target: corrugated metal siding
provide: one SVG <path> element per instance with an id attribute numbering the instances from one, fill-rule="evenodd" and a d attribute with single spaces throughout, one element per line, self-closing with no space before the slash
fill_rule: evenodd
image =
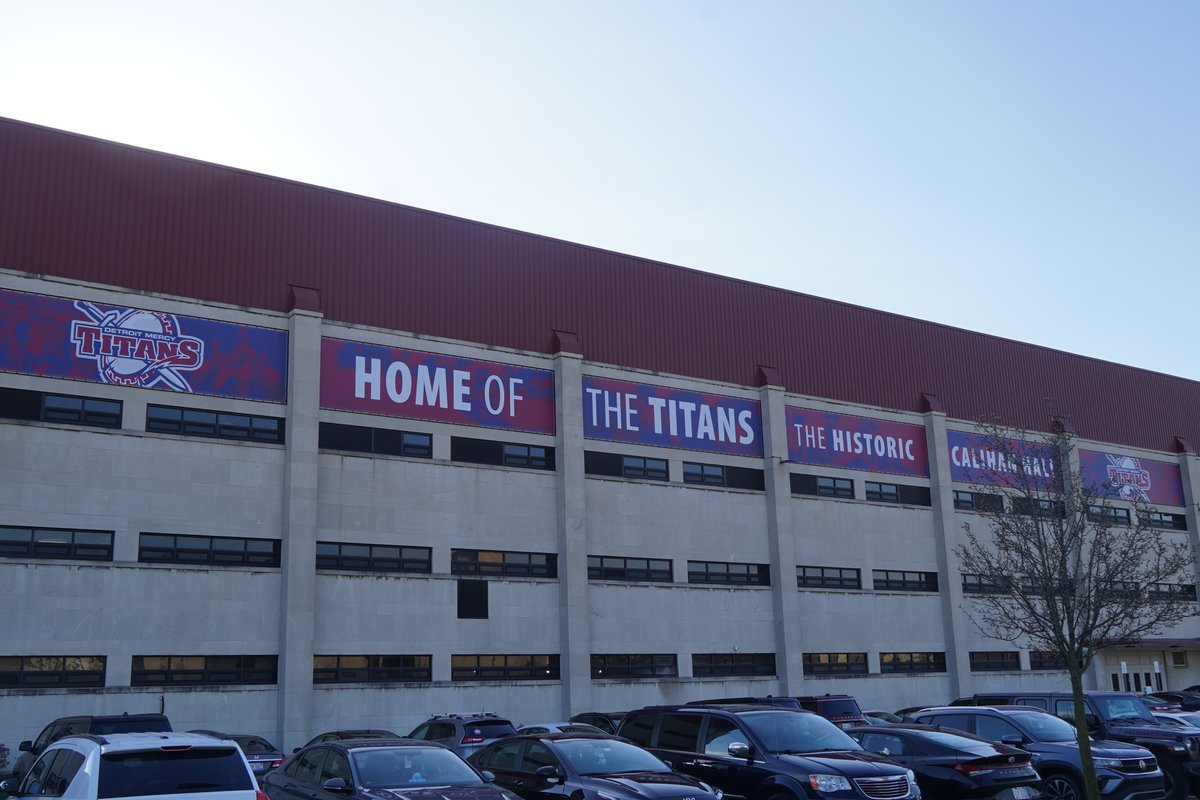
<path id="1" fill-rule="evenodd" d="M 952 417 L 971 419 L 990 414 L 1033 429 L 1047 429 L 1049 396 L 1086 437 L 1170 451 L 1178 434 L 1200 445 L 1199 383 L 794 293 L 301 184 L 0 119 L 0 267 L 281 311 L 289 310 L 289 283 L 317 288 L 329 319 L 543 352 L 554 349 L 553 329 L 576 331 L 588 360 L 753 386 L 759 363 L 779 369 L 790 391 L 902 410 L 920 410 L 920 392 L 936 393 Z"/>

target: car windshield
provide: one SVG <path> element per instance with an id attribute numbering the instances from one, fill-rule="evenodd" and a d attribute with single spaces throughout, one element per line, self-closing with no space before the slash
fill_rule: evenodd
<path id="1" fill-rule="evenodd" d="M 646 772 L 667 773 L 672 770 L 665 763 L 642 748 L 626 742 L 610 739 L 564 739 L 555 743 L 562 756 L 582 775 L 605 775 L 619 773 Z"/>
<path id="2" fill-rule="evenodd" d="M 812 713 L 788 711 L 765 711 L 740 714 L 739 718 L 761 742 L 769 753 L 808 753 L 828 751 L 854 751 L 863 750 L 860 745 L 827 719 Z"/>
<path id="3" fill-rule="evenodd" d="M 509 721 L 503 720 L 496 720 L 492 721 L 476 721 L 472 723 L 464 723 L 464 729 L 475 735 L 480 735 L 488 739 L 499 738 L 511 735 L 515 732 L 514 726 Z"/>
<path id="4" fill-rule="evenodd" d="M 365 788 L 380 788 L 387 789 L 432 786 L 455 786 L 478 785 L 483 783 L 481 777 L 458 756 L 448 749 L 429 747 L 393 747 L 389 748 L 365 748 L 352 751 L 352 759 L 359 783 Z"/>
<path id="5" fill-rule="evenodd" d="M 856 701 L 852 699 L 829 700 L 823 699 L 819 703 L 819 713 L 828 717 L 861 717 L 862 713 Z"/>
<path id="6" fill-rule="evenodd" d="M 1200 727 L 1200 712 L 1194 712 L 1192 713 L 1186 713 L 1178 714 L 1176 718 L 1181 720 L 1187 724 L 1194 727 Z"/>
<path id="7" fill-rule="evenodd" d="M 1099 712 L 1100 717 L 1106 721 L 1114 722 L 1127 721 L 1142 721 L 1152 724 L 1156 724 L 1156 720 L 1142 701 L 1136 695 L 1115 695 L 1097 695 L 1092 698 Z"/>
<path id="8" fill-rule="evenodd" d="M 1022 712 L 1013 712 L 1010 717 L 1019 725 L 1024 727 L 1034 740 L 1044 742 L 1063 742 L 1076 740 L 1076 732 L 1074 726 L 1061 718 L 1048 713 L 1040 712 Z"/>

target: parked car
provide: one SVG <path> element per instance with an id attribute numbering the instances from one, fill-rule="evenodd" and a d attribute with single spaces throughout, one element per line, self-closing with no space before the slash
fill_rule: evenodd
<path id="1" fill-rule="evenodd" d="M 1184 691 L 1157 691 L 1156 695 L 1172 702 L 1176 703 L 1185 711 L 1200 711 L 1200 695 L 1194 692 Z"/>
<path id="2" fill-rule="evenodd" d="M 305 747 L 284 765 L 262 777 L 262 789 L 269 800 L 375 800 L 402 797 L 411 800 L 516 800 L 513 796 L 499 787 L 489 784 L 479 772 L 451 750 L 439 744 L 405 739 L 332 740 Z"/>
<path id="3" fill-rule="evenodd" d="M 554 733 L 512 737 L 494 743 L 474 753 L 468 760 L 478 768 L 494 775 L 494 783 L 528 800 L 546 800 L 550 798 L 598 798 L 609 800 L 722 800 L 722 793 L 696 778 L 673 771 L 671 767 L 642 748 L 607 734 Z"/>
<path id="4" fill-rule="evenodd" d="M 1004 798 L 1008 800 L 1031 800 L 1040 797 L 1041 778 L 1031 763 L 1032 755 L 1018 748 L 991 742 L 964 732 L 940 730 L 934 727 L 911 723 L 897 725 L 861 726 L 846 732 L 867 751 L 878 754 L 911 770 L 923 795 L 938 800 L 962 800 L 968 798 Z"/>
<path id="5" fill-rule="evenodd" d="M 567 722 L 533 723 L 520 726 L 515 730 L 516 735 L 526 735 L 556 733 L 589 733 L 604 734 L 608 733 L 593 725 L 584 722 Z"/>
<path id="6" fill-rule="evenodd" d="M 398 734 L 382 729 L 341 729 L 322 733 L 315 736 L 304 745 L 293 749 L 293 753 L 297 753 L 305 747 L 327 742 L 357 739 L 398 739 L 403 738 Z"/>
<path id="7" fill-rule="evenodd" d="M 570 717 L 569 721 L 591 724 L 607 733 L 615 734 L 624 718 L 628 712 L 583 712 Z"/>
<path id="8" fill-rule="evenodd" d="M 751 704 L 768 705 L 812 711 L 828 719 L 844 729 L 856 725 L 864 724 L 866 720 L 855 698 L 851 696 L 826 694 L 818 696 L 750 696 L 691 701 L 688 705 L 740 705 Z"/>
<path id="9" fill-rule="evenodd" d="M 1174 701 L 1156 694 L 1140 694 L 1139 697 L 1142 701 L 1152 712 L 1169 711 L 1178 711 L 1182 710 L 1182 706 Z"/>
<path id="10" fill-rule="evenodd" d="M 1200 712 L 1175 711 L 1173 712 L 1152 712 L 1155 719 L 1161 723 L 1170 727 L 1191 729 L 1196 728 L 1200 728 Z M 1188 730 L 1189 735 L 1195 734 L 1200 736 L 1200 730 L 1195 732 Z"/>
<path id="11" fill-rule="evenodd" d="M 254 774 L 260 776 L 279 766 L 287 757 L 265 738 L 250 734 L 227 734 L 215 731 L 202 729 L 189 732 L 224 740 L 232 740 L 237 744 L 246 758 Z"/>
<path id="12" fill-rule="evenodd" d="M 475 751 L 496 740 L 515 733 L 515 728 L 511 722 L 492 713 L 485 712 L 478 714 L 450 714 L 435 716 L 417 726 L 408 736 L 413 739 L 437 742 L 450 748 L 465 758 Z"/>
<path id="13" fill-rule="evenodd" d="M 900 723 L 905 721 L 903 717 L 894 713 L 881 710 L 866 710 L 862 713 L 869 724 L 891 724 Z"/>
<path id="14" fill-rule="evenodd" d="M 1142 746 L 1153 753 L 1163 774 L 1167 800 L 1181 800 L 1200 791 L 1200 738 L 1182 730 L 1166 726 L 1156 720 L 1143 702 L 1134 693 L 1089 691 L 1084 693 L 1086 724 L 1093 738 L 1126 742 Z M 980 705 L 1026 705 L 1046 710 L 1070 721 L 1074 718 L 1074 701 L 1071 692 L 1021 692 L 1010 693 L 984 693 L 973 695 L 972 701 Z"/>
<path id="15" fill-rule="evenodd" d="M 18 749 L 22 754 L 16 758 L 11 775 L 18 778 L 23 777 L 37 758 L 50 744 L 68 735 L 89 734 L 104 736 L 109 734 L 139 732 L 169 732 L 173 729 L 167 717 L 160 713 L 134 714 L 123 713 L 119 715 L 83 715 L 58 718 L 47 725 L 34 741 L 27 740 L 20 743 Z"/>
<path id="16" fill-rule="evenodd" d="M 619 735 L 645 748 L 680 771 L 741 799 L 774 798 L 793 800 L 814 797 L 917 799 L 921 795 L 912 772 L 864 749 L 830 721 L 809 711 L 751 705 L 685 705 L 648 707 L 630 713 L 622 723 Z"/>
<path id="17" fill-rule="evenodd" d="M 68 735 L 48 745 L 23 778 L 10 778 L 0 783 L 0 793 L 8 793 L 14 800 L 51 796 L 83 800 L 102 798 L 153 797 L 174 800 L 257 800 L 257 784 L 246 760 L 235 743 L 195 734 L 166 733 L 137 733 Z"/>
<path id="18" fill-rule="evenodd" d="M 1044 780 L 1043 790 L 1047 800 L 1084 800 L 1084 776 L 1080 751 L 1074 725 L 1045 711 L 1027 706 L 933 708 L 919 712 L 914 716 L 918 722 L 963 731 L 991 741 L 1018 747 L 1032 754 L 1032 764 Z M 1122 742 L 1096 741 L 1090 745 L 1102 797 L 1106 800 L 1162 800 L 1165 796 L 1162 773 L 1153 754 L 1143 747 Z"/>

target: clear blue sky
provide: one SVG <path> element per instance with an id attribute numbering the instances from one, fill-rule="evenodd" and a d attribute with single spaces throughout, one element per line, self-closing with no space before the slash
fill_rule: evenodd
<path id="1" fill-rule="evenodd" d="M 121 2 L 4 0 L 0 28 L 0 115 L 358 193 L 1191 378 L 1199 380 L 1200 158 L 1200 1 L 1156 2 L 742 2 L 647 0 L 592 2 Z"/>

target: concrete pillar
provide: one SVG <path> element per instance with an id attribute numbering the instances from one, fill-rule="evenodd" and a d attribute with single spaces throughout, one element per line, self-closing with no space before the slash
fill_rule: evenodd
<path id="1" fill-rule="evenodd" d="M 317 532 L 318 434 L 321 329 L 322 315 L 312 310 L 294 308 L 289 319 L 289 399 L 286 416 L 287 443 L 284 472 L 284 526 L 281 557 L 282 583 L 280 606 L 277 731 L 274 740 L 286 753 L 305 742 L 312 732 L 314 631 L 315 627 L 315 544 Z"/>
<path id="2" fill-rule="evenodd" d="M 1191 447 L 1184 442 L 1185 451 L 1178 454 L 1184 500 L 1188 542 L 1192 552 L 1192 581 L 1200 594 L 1200 508 L 1197 504 L 1200 500 L 1200 458 L 1194 452 L 1190 452 Z"/>
<path id="3" fill-rule="evenodd" d="M 588 571 L 587 518 L 584 455 L 582 361 L 579 344 L 573 333 L 556 332 L 558 351 L 554 357 L 556 410 L 556 503 L 558 538 L 558 568 L 560 615 L 560 662 L 562 719 L 591 708 L 590 644 L 591 640 Z"/>

